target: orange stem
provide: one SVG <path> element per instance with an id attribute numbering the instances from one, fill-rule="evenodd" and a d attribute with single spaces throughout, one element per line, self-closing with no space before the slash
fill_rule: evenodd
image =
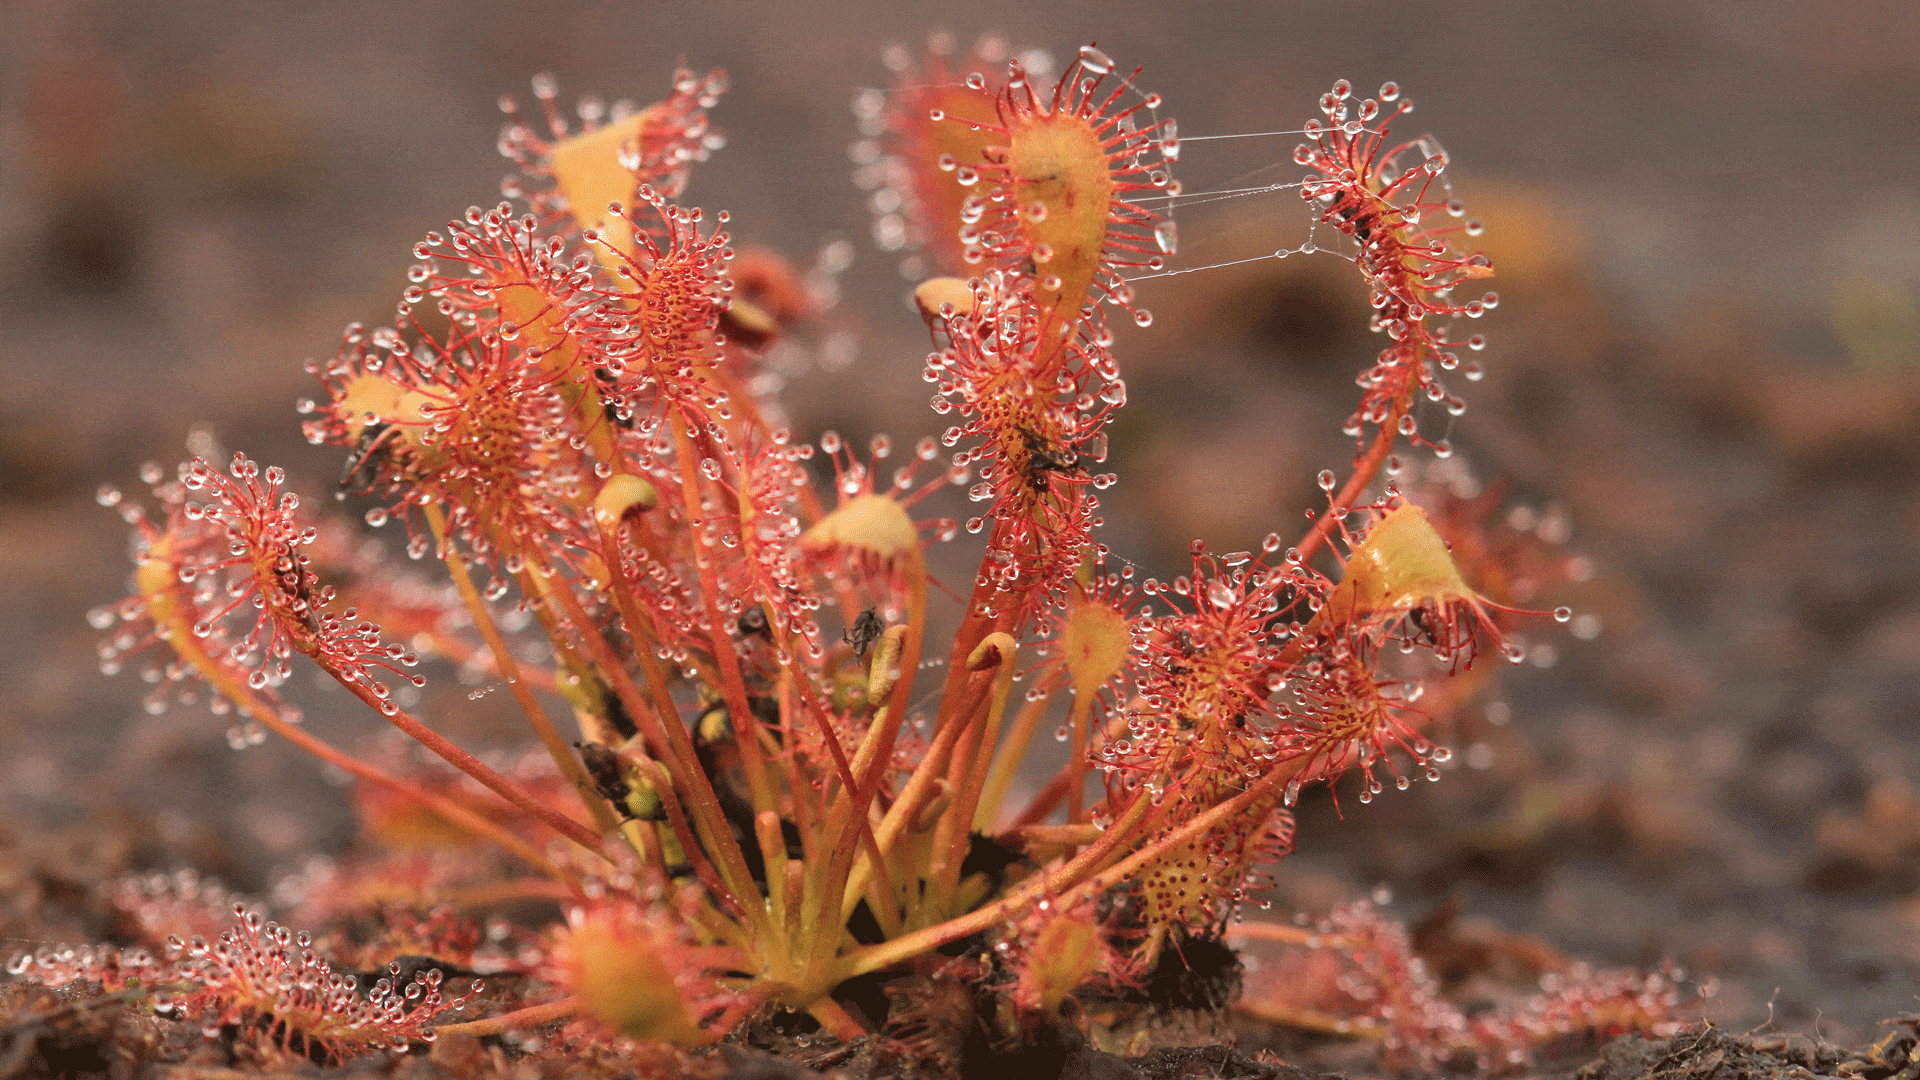
<path id="1" fill-rule="evenodd" d="M 1299 561 L 1304 564 L 1315 554 L 1320 546 L 1328 541 L 1337 523 L 1336 512 L 1350 509 L 1363 491 L 1369 485 L 1388 456 L 1398 437 L 1398 422 L 1407 410 L 1407 393 L 1403 392 L 1391 413 L 1380 426 L 1373 443 L 1356 461 L 1354 475 L 1344 484 L 1296 547 Z"/>
<path id="2" fill-rule="evenodd" d="M 341 673 L 329 670 L 331 675 L 357 697 L 380 713 L 399 729 L 424 745 L 448 762 L 528 814 L 594 854 L 601 854 L 601 837 L 591 829 L 540 801 L 518 784 L 497 772 L 460 747 L 411 716 L 391 701 L 376 695 L 364 680 L 350 682 L 341 677 Z"/>
<path id="3" fill-rule="evenodd" d="M 722 691 L 732 717 L 735 740 L 750 789 L 751 804 L 756 814 L 774 808 L 773 795 L 758 744 L 759 726 L 751 712 L 740 667 L 738 653 L 727 630 L 727 621 L 720 607 L 721 592 L 712 554 L 696 554 L 694 559 L 701 582 L 702 599 L 707 612 L 707 633 L 719 671 Z M 685 419 L 676 412 L 671 417 L 690 541 L 696 548 L 704 546 L 706 521 L 697 473 L 698 466 Z"/>
<path id="4" fill-rule="evenodd" d="M 1090 846 L 1065 865 L 1049 873 L 1037 874 L 1000 900 L 959 917 L 846 955 L 846 977 L 875 971 L 996 924 L 1016 910 L 1040 896 L 1060 897 L 1057 906 L 1064 908 L 1083 894 L 1100 892 L 1176 846 L 1187 843 L 1235 815 L 1245 813 L 1263 799 L 1274 796 L 1306 766 L 1308 759 L 1303 757 L 1281 763 L 1246 790 L 1165 833 L 1117 863 L 1100 868 L 1127 841 L 1146 819 L 1153 802 L 1143 790 L 1095 845 Z"/>
<path id="5" fill-rule="evenodd" d="M 492 821 L 449 798 L 427 791 L 355 758 L 288 721 L 233 673 L 215 663 L 183 626 L 178 627 L 169 643 L 224 696 L 238 705 L 248 717 L 258 721 L 309 754 L 356 777 L 416 801 L 457 826 L 498 845 L 547 874 L 567 883 L 569 887 L 577 889 L 578 881 L 571 873 L 559 869 L 529 844 Z"/>
<path id="6" fill-rule="evenodd" d="M 536 700 L 472 579 L 465 562 L 451 541 L 445 516 L 437 504 L 430 503 L 424 508 L 425 516 L 439 544 L 439 552 L 501 674 L 536 734 L 563 776 L 572 784 L 584 807 L 601 831 L 610 831 L 617 823 L 604 800 L 599 796 L 580 763 Z"/>
<path id="7" fill-rule="evenodd" d="M 580 999 L 570 996 L 557 1001 L 529 1007 L 479 1020 L 438 1026 L 434 1029 L 436 1034 L 470 1035 L 478 1037 L 499 1035 L 512 1031 L 539 1026 L 569 1017 L 581 1008 Z"/>
<path id="8" fill-rule="evenodd" d="M 697 761 L 689 737 L 676 712 L 656 717 L 640 694 L 625 668 L 570 589 L 562 587 L 544 593 L 554 599 L 604 677 L 610 681 L 631 715 L 647 725 L 646 738 L 656 747 L 654 755 L 672 768 L 675 784 L 684 787 L 689 797 L 693 819 L 698 822 L 717 860 L 729 900 L 750 913 L 761 908 L 747 901 L 756 894 L 745 859 L 719 807 L 717 797 L 704 772 L 685 763 Z"/>

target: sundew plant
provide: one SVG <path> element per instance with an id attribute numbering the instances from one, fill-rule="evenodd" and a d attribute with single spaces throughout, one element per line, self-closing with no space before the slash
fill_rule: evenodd
<path id="1" fill-rule="evenodd" d="M 1400 455 L 1451 456 L 1443 436 L 1487 342 L 1463 328 L 1499 303 L 1438 141 L 1405 129 L 1413 103 L 1391 82 L 1368 97 L 1342 81 L 1321 97 L 1271 198 L 1299 198 L 1317 240 L 1287 251 L 1349 261 L 1367 284 L 1380 351 L 1360 362 L 1351 464 L 1321 472 L 1309 524 L 1216 552 L 1195 541 L 1186 573 L 1149 578 L 1100 542 L 1109 427 L 1128 399 L 1112 322 L 1152 326 L 1132 282 L 1174 270 L 1181 139 L 1166 104 L 1095 46 L 1080 48 L 1058 76 L 986 39 L 968 55 L 895 56 L 898 88 L 860 96 L 857 160 L 881 247 L 905 258 L 928 334 L 929 434 L 862 445 L 787 429 L 764 365 L 773 348 L 805 349 L 844 252 L 799 273 L 777 256 L 733 247 L 726 214 L 686 205 L 684 187 L 722 143 L 709 121 L 726 79 L 679 71 L 666 98 L 643 108 L 585 98 L 567 116 L 552 80 L 536 80 L 532 112 L 506 100 L 504 202 L 471 209 L 419 242 L 390 326 L 350 326 L 299 408 L 308 440 L 340 450 L 339 493 L 370 498 L 387 556 L 246 455 L 145 469 L 149 500 L 100 493 L 136 530 L 132 594 L 95 612 L 105 667 L 144 670 L 152 708 L 199 700 L 227 719 L 236 748 L 277 734 L 349 774 L 370 836 L 396 852 L 305 875 L 276 898 L 293 931 L 195 878 L 159 879 L 122 890 L 144 947 L 41 951 L 13 965 L 32 980 L 140 991 L 156 1013 L 327 1060 L 410 1047 L 450 1031 L 521 1038 L 523 1047 L 666 1063 L 780 1020 L 841 1044 L 878 1047 L 876 1074 L 957 1069 L 956 999 L 989 1047 L 1070 1036 L 1125 1053 L 1146 1045 L 1116 1034 L 1115 1002 L 1217 1011 L 1231 999 L 1163 990 L 1220 945 L 1262 868 L 1288 853 L 1301 790 L 1321 783 L 1360 802 L 1439 774 L 1449 755 L 1426 731 L 1503 652 L 1513 620 L 1567 621 L 1570 611 L 1520 612 L 1511 583 L 1541 564 L 1481 523 L 1494 507 L 1414 487 Z M 1665 977 L 1584 972 L 1518 1009 L 1470 1019 L 1442 1003 L 1398 927 L 1354 908 L 1302 936 L 1341 960 L 1354 1033 L 1372 1033 L 1401 1064 L 1514 1063 L 1566 1033 L 1658 1027 L 1676 999 Z M 537 760 L 470 754 L 407 706 L 423 659 L 462 664 L 511 694 L 539 747 Z M 290 689 L 308 661 L 455 771 L 339 749 L 304 731 Z M 1060 731 L 1068 760 L 1029 800 L 1012 798 L 1037 733 Z M 927 549 L 947 542 L 979 549 L 971 579 L 935 581 Z M 557 923 L 485 917 L 503 897 L 557 904 Z M 963 487 L 971 515 L 927 517 L 921 503 L 945 487 Z"/>

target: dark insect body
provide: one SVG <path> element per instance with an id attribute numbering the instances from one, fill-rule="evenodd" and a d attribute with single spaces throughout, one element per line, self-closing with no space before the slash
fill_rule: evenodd
<path id="1" fill-rule="evenodd" d="M 873 608 L 868 608 L 860 613 L 849 628 L 843 632 L 843 641 L 852 646 L 856 657 L 863 659 L 871 645 L 881 636 L 885 629 L 885 625 Z"/>

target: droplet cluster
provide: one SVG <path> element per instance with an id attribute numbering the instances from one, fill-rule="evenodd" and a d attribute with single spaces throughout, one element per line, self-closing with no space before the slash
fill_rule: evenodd
<path id="1" fill-rule="evenodd" d="M 231 909 L 233 922 L 215 938 L 170 939 L 163 961 L 140 949 L 46 947 L 11 962 L 8 972 L 51 987 L 87 980 L 112 991 L 135 981 L 152 990 L 151 1005 L 160 1016 L 193 1021 L 212 1034 L 230 1025 L 291 1050 L 294 1046 L 336 1061 L 375 1050 L 405 1051 L 414 1044 L 434 1041 L 433 1025 L 445 1013 L 459 1010 L 480 988 L 478 983 L 465 995 L 450 999 L 441 993 L 442 975 L 436 968 L 402 982 L 398 962 L 368 987 L 361 987 L 358 976 L 339 974 L 314 952 L 311 934 L 292 932 L 237 903 Z"/>
<path id="2" fill-rule="evenodd" d="M 1495 293 L 1464 300 L 1454 293 L 1493 272 L 1486 256 L 1459 243 L 1482 232 L 1479 221 L 1455 222 L 1466 210 L 1453 196 L 1446 173 L 1451 158 L 1430 134 L 1395 143 L 1389 127 L 1414 108 L 1395 83 L 1385 83 L 1375 97 L 1355 102 L 1351 84 L 1343 79 L 1319 99 L 1322 117 L 1308 120 L 1292 161 L 1310 169 L 1300 188 L 1318 224 L 1330 226 L 1355 242 L 1353 259 L 1371 285 L 1372 328 L 1392 341 L 1357 381 L 1366 392 L 1344 430 L 1359 437 L 1364 426 L 1386 427 L 1445 458 L 1451 451 L 1443 420 L 1464 413 L 1465 402 L 1448 390 L 1440 374 L 1457 370 L 1471 382 L 1482 377 L 1480 360 L 1457 353 L 1461 344 L 1476 353 L 1486 345 L 1481 334 L 1457 342 L 1450 327 L 1457 317 L 1476 319 L 1499 304 Z M 1442 431 L 1423 431 L 1415 409 L 1421 397 L 1443 411 Z"/>

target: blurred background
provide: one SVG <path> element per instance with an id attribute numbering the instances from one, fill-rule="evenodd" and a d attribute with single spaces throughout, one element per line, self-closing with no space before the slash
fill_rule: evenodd
<path id="1" fill-rule="evenodd" d="M 1920 995 L 1920 126 L 1920 8 L 1905 2 L 1340 5 L 1297 3 L 672 3 L 12 2 L 0 26 L 0 718 L 0 937 L 91 939 L 99 882 L 125 870 L 191 865 L 249 891 L 352 838 L 345 802 L 320 771 L 275 742 L 236 754 L 200 707 L 146 715 L 138 677 L 101 678 L 83 612 L 124 594 L 127 531 L 92 499 L 102 483 L 135 488 L 139 462 L 183 459 L 189 434 L 288 467 L 299 487 L 320 494 L 338 478 L 340 453 L 303 444 L 292 403 L 313 389 L 299 362 L 334 351 L 344 323 L 389 321 L 416 240 L 471 204 L 498 201 L 497 99 L 551 70 L 563 91 L 658 99 L 678 62 L 728 70 L 734 87 L 712 114 L 729 143 L 695 174 L 686 201 L 734 213 L 734 237 L 805 263 L 827 242 L 854 242 L 841 305 L 825 322 L 831 362 L 794 373 L 785 395 L 799 434 L 938 433 L 919 371 L 927 340 L 850 176 L 856 92 L 889 83 L 881 48 L 949 30 L 963 49 L 982 31 L 1063 58 L 1093 40 L 1163 96 L 1187 140 L 1178 173 L 1190 193 L 1296 179 L 1291 136 L 1200 141 L 1193 137 L 1297 129 L 1332 80 L 1398 81 L 1421 107 L 1403 130 L 1438 134 L 1499 273 L 1486 369 L 1451 440 L 1484 484 L 1504 484 L 1507 520 L 1591 560 L 1594 576 L 1562 599 L 1589 616 L 1586 638 L 1552 633 L 1455 727 L 1452 775 L 1364 806 L 1307 801 L 1298 855 L 1274 869 L 1277 908 L 1314 911 L 1382 889 L 1395 915 L 1418 921 L 1453 900 L 1467 925 L 1540 935 L 1557 948 L 1608 964 L 1676 959 L 1723 984 L 1714 1015 L 1857 1041 Z M 1354 376 L 1378 349 L 1355 268 L 1326 254 L 1141 281 L 1153 328 L 1118 328 L 1131 401 L 1116 429 L 1106 543 L 1151 572 L 1178 574 L 1191 536 L 1228 550 L 1301 529 L 1317 469 L 1347 470 Z M 1305 211 L 1290 190 L 1181 210 L 1179 267 L 1251 258 L 1306 239 Z M 419 711 L 480 746 L 512 732 L 505 704 L 441 679 Z M 378 717 L 334 708 L 319 688 L 304 698 L 316 729 L 353 745 L 379 736 Z"/>

